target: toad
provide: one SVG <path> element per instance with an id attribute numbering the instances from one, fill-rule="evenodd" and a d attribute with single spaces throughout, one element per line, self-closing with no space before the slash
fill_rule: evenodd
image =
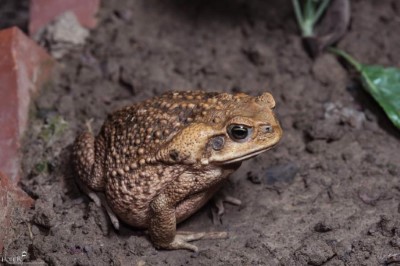
<path id="1" fill-rule="evenodd" d="M 73 146 L 73 163 L 81 188 L 99 205 L 104 205 L 115 227 L 119 228 L 119 220 L 134 227 L 147 229 L 151 240 L 156 248 L 169 249 L 186 249 L 197 251 L 197 247 L 189 242 L 203 238 L 218 238 L 227 237 L 225 232 L 193 233 L 176 231 L 176 225 L 190 216 L 205 204 L 219 189 L 228 176 L 240 166 L 242 161 L 249 159 L 275 146 L 281 138 L 282 130 L 273 112 L 275 102 L 271 94 L 267 93 L 254 97 L 241 93 L 234 94 L 197 91 L 171 92 L 124 108 L 109 115 L 96 138 L 89 132 L 85 132 L 78 136 Z M 101 201 L 98 194 L 105 195 Z"/>

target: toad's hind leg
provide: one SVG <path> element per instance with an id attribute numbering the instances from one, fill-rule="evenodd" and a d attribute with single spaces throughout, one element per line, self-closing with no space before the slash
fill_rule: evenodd
<path id="1" fill-rule="evenodd" d="M 105 185 L 104 175 L 103 171 L 104 149 L 104 140 L 100 137 L 95 140 L 92 134 L 88 132 L 85 132 L 78 136 L 73 146 L 73 164 L 79 180 L 87 187 L 82 187 L 85 193 L 87 193 L 90 197 L 88 190 L 97 191 L 104 191 Z"/>
<path id="2" fill-rule="evenodd" d="M 119 230 L 119 220 L 108 205 L 103 193 L 97 193 L 94 191 L 102 192 L 105 188 L 105 183 L 103 167 L 104 159 L 104 153 L 105 147 L 103 138 L 100 135 L 96 140 L 90 132 L 86 132 L 79 135 L 74 144 L 73 151 L 73 165 L 78 176 L 76 180 L 80 189 L 92 199 L 98 207 L 103 206 L 105 209 L 115 229 Z M 87 125 L 90 131 L 90 124 Z"/>

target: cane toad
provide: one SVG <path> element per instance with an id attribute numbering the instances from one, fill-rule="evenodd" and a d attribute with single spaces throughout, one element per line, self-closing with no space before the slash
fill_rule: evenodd
<path id="1" fill-rule="evenodd" d="M 187 218 L 204 205 L 216 193 L 227 176 L 240 166 L 241 162 L 265 151 L 276 145 L 282 135 L 282 130 L 272 110 L 276 104 L 271 94 L 267 93 L 254 97 L 241 93 L 233 94 L 196 91 L 171 92 L 122 109 L 109 115 L 96 138 L 88 131 L 77 137 L 73 147 L 73 161 L 80 183 L 86 193 L 99 204 L 95 192 L 104 192 L 106 208 L 124 222 L 138 228 L 147 228 L 152 242 L 157 248 L 172 249 L 188 249 L 197 251 L 197 247 L 187 242 L 203 238 L 215 238 L 222 235 L 210 233 L 176 233 L 176 224 Z M 114 224 L 118 227 L 118 219 Z"/>

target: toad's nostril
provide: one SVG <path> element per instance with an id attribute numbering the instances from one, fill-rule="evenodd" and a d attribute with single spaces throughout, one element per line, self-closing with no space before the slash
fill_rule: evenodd
<path id="1" fill-rule="evenodd" d="M 273 127 L 270 125 L 267 125 L 263 126 L 263 131 L 266 133 L 272 133 L 273 131 Z"/>

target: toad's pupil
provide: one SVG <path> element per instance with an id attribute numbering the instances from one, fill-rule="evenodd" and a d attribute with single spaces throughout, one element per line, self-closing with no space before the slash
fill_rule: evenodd
<path id="1" fill-rule="evenodd" d="M 233 126 L 231 130 L 232 136 L 236 139 L 245 139 L 248 135 L 248 128 L 241 126 Z"/>

